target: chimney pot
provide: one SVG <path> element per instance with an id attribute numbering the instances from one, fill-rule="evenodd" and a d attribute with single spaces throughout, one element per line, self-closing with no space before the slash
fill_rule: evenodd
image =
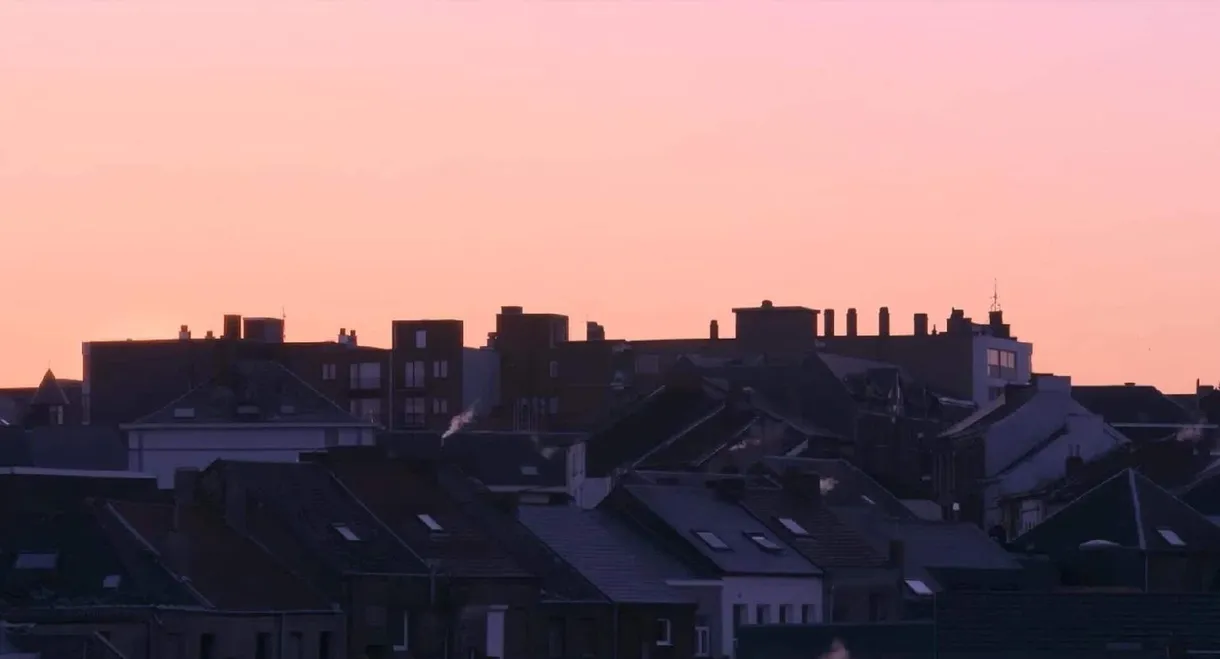
<path id="1" fill-rule="evenodd" d="M 878 334 L 881 336 L 890 336 L 890 319 L 888 307 L 881 307 L 879 311 L 878 320 Z"/>
<path id="2" fill-rule="evenodd" d="M 824 328 L 823 335 L 827 337 L 831 337 L 835 336 L 835 309 L 827 309 L 823 311 L 823 322 Z"/>
<path id="3" fill-rule="evenodd" d="M 858 319 L 857 310 L 854 308 L 848 308 L 846 314 L 846 335 L 852 337 L 857 336 L 858 332 Z"/>
<path id="4" fill-rule="evenodd" d="M 764 299 L 761 304 L 761 308 L 768 309 L 773 308 L 773 302 L 768 299 Z"/>
<path id="5" fill-rule="evenodd" d="M 717 320 L 714 319 L 710 321 L 709 328 L 709 335 L 711 340 L 717 340 L 720 338 L 719 333 L 719 325 Z"/>

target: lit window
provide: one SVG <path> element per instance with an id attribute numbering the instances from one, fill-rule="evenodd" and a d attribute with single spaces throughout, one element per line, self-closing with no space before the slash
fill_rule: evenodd
<path id="1" fill-rule="evenodd" d="M 107 575 L 103 581 L 103 587 L 107 589 L 117 589 L 121 582 L 121 575 Z"/>
<path id="2" fill-rule="evenodd" d="M 923 596 L 932 595 L 933 591 L 923 581 L 914 579 L 906 579 L 905 583 L 915 594 Z"/>
<path id="3" fill-rule="evenodd" d="M 711 548 L 717 550 L 729 550 L 730 546 L 715 534 L 709 531 L 695 531 L 694 534 L 701 540 Z"/>
<path id="4" fill-rule="evenodd" d="M 782 547 L 762 533 L 748 533 L 747 531 L 746 536 L 756 544 L 765 550 L 770 551 L 778 551 L 782 550 Z"/>
<path id="5" fill-rule="evenodd" d="M 420 349 L 425 349 L 427 346 L 427 334 L 426 330 L 421 329 L 415 331 L 415 348 Z"/>
<path id="6" fill-rule="evenodd" d="M 422 523 L 432 532 L 441 532 L 445 529 L 430 515 L 426 514 L 419 514 L 417 517 L 421 523 Z"/>
<path id="7" fill-rule="evenodd" d="M 1163 539 L 1172 546 L 1179 547 L 1185 546 L 1186 544 L 1176 532 L 1170 529 L 1159 529 L 1158 532 Z"/>
<path id="8" fill-rule="evenodd" d="M 778 520 L 783 527 L 791 533 L 798 536 L 808 536 L 809 534 L 806 529 L 793 519 L 784 517 L 785 518 L 778 518 Z"/>
<path id="9" fill-rule="evenodd" d="M 336 532 L 347 541 L 359 541 L 360 537 L 349 527 L 343 524 L 334 524 L 333 527 Z"/>
<path id="10" fill-rule="evenodd" d="M 44 570 L 55 569 L 59 555 L 55 552 L 23 552 L 18 555 L 13 564 L 13 569 Z"/>

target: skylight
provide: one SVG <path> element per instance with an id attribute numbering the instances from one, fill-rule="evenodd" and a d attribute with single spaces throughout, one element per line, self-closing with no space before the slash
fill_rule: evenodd
<path id="1" fill-rule="evenodd" d="M 417 517 L 421 523 L 422 523 L 432 532 L 441 532 L 445 529 L 430 515 L 426 514 L 419 514 Z"/>
<path id="2" fill-rule="evenodd" d="M 54 569 L 57 563 L 58 555 L 56 552 L 24 552 L 19 554 L 15 560 L 13 567 L 15 569 L 44 570 Z"/>
<path id="3" fill-rule="evenodd" d="M 777 518 L 780 524 L 791 533 L 798 536 L 810 536 L 809 532 L 802 526 L 792 518 L 782 517 L 781 518 Z"/>
<path id="4" fill-rule="evenodd" d="M 347 541 L 360 541 L 360 538 L 351 528 L 344 524 L 334 524 L 333 527 L 336 532 Z"/>
<path id="5" fill-rule="evenodd" d="M 177 419 L 193 419 L 195 416 L 195 411 L 193 407 L 178 407 L 173 410 L 173 417 Z"/>
<path id="6" fill-rule="evenodd" d="M 1172 546 L 1179 547 L 1187 546 L 1186 544 L 1178 534 L 1174 530 L 1168 529 L 1158 529 L 1158 532 L 1163 539 Z"/>
<path id="7" fill-rule="evenodd" d="M 521 474 L 528 476 L 535 476 L 539 475 L 539 471 L 536 465 L 521 465 L 520 470 Z"/>
<path id="8" fill-rule="evenodd" d="M 876 505 L 876 503 L 873 499 L 866 495 L 861 494 L 861 499 L 867 503 L 872 505 Z"/>
<path id="9" fill-rule="evenodd" d="M 730 549 L 729 545 L 726 543 L 714 533 L 709 531 L 694 531 L 694 534 L 712 549 L 725 551 Z"/>
<path id="10" fill-rule="evenodd" d="M 105 577 L 103 581 L 103 587 L 107 589 L 117 589 L 121 582 L 121 575 L 113 574 Z"/>
<path id="11" fill-rule="evenodd" d="M 763 549 L 769 551 L 781 551 L 782 547 L 774 541 L 761 533 L 748 533 L 747 531 L 746 536 Z"/>
<path id="12" fill-rule="evenodd" d="M 933 591 L 928 586 L 925 582 L 915 579 L 906 579 L 905 583 L 915 594 L 923 596 L 932 595 Z"/>

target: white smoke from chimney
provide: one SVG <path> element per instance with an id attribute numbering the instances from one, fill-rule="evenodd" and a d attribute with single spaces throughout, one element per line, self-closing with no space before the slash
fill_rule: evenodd
<path id="1" fill-rule="evenodd" d="M 471 406 L 451 419 L 448 429 L 442 434 L 441 439 L 443 440 L 456 433 L 475 419 L 476 414 L 479 401 L 477 399 Z"/>
<path id="2" fill-rule="evenodd" d="M 824 477 L 819 480 L 819 487 L 821 494 L 825 495 L 832 491 L 837 485 L 837 480 L 829 477 Z"/>
<path id="3" fill-rule="evenodd" d="M 820 659 L 850 659 L 850 654 L 841 640 L 835 639 L 831 644 L 830 649 L 825 653 L 821 655 Z"/>

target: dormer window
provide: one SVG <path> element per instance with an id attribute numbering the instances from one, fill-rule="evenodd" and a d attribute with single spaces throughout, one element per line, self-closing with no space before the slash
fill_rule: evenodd
<path id="1" fill-rule="evenodd" d="M 427 527 L 430 532 L 437 533 L 443 532 L 444 528 L 429 514 L 419 514 L 417 517 L 421 523 L 422 523 Z"/>

